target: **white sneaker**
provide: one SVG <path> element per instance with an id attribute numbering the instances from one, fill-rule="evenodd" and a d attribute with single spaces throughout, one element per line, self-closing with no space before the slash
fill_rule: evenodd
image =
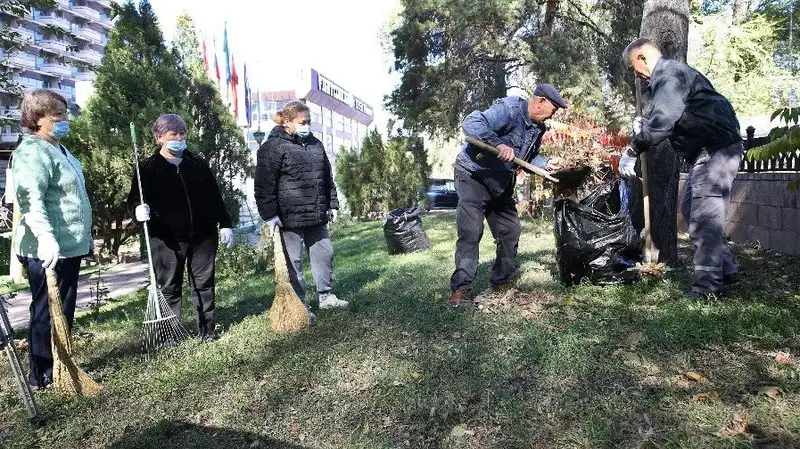
<path id="1" fill-rule="evenodd" d="M 331 309 L 343 309 L 349 307 L 349 303 L 350 302 L 338 299 L 335 294 L 330 293 L 325 294 L 320 294 L 319 301 L 319 307 L 324 310 Z"/>

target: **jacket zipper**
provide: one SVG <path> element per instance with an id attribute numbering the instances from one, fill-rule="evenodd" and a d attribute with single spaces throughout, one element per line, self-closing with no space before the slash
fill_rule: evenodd
<path id="1" fill-rule="evenodd" d="M 184 180 L 181 174 L 180 175 L 180 170 L 179 166 L 176 166 L 176 170 L 179 178 L 181 182 L 189 210 L 190 232 L 190 238 L 192 238 L 194 233 L 193 214 L 191 203 L 188 193 L 188 189 L 187 188 Z"/>

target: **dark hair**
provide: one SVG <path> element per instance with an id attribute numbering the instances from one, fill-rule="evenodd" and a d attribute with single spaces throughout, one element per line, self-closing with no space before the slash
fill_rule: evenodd
<path id="1" fill-rule="evenodd" d="M 281 110 L 277 112 L 273 118 L 273 121 L 278 125 L 284 125 L 292 120 L 299 115 L 305 112 L 311 112 L 304 100 L 293 100 L 286 104 Z"/>
<path id="2" fill-rule="evenodd" d="M 642 37 L 643 38 L 638 38 L 629 44 L 624 50 L 622 54 L 622 60 L 626 67 L 631 68 L 631 54 L 635 51 L 640 49 L 646 46 L 651 46 L 659 50 L 659 47 L 651 39 Z"/>
<path id="3" fill-rule="evenodd" d="M 157 118 L 153 125 L 151 131 L 155 140 L 157 140 L 159 136 L 163 135 L 170 131 L 187 133 L 187 127 L 185 122 L 182 117 L 176 114 L 169 113 L 167 114 L 163 114 Z"/>
<path id="4" fill-rule="evenodd" d="M 63 105 L 67 108 L 68 104 L 65 98 L 57 92 L 45 89 L 37 89 L 25 93 L 22 100 L 21 107 L 21 126 L 32 132 L 37 132 L 40 128 L 38 123 L 40 119 L 46 117 L 57 110 L 59 105 Z"/>

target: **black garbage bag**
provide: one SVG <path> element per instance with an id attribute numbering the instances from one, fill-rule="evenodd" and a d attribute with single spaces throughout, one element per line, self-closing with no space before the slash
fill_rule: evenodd
<path id="1" fill-rule="evenodd" d="M 383 228 L 389 254 L 402 254 L 423 251 L 430 248 L 430 242 L 422 227 L 421 211 L 415 208 L 411 209 L 407 209 L 398 208 L 389 213 Z"/>
<path id="2" fill-rule="evenodd" d="M 559 276 L 566 285 L 578 284 L 584 277 L 597 284 L 609 284 L 633 281 L 639 278 L 638 270 L 628 270 L 642 260 L 639 237 L 633 226 L 628 208 L 629 202 L 628 190 L 624 180 L 616 180 L 600 186 L 578 201 L 570 199 L 559 199 L 554 204 L 555 220 L 556 254 Z"/>

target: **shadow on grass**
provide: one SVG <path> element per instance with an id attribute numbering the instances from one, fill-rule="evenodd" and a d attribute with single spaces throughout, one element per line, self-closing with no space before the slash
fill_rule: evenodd
<path id="1" fill-rule="evenodd" d="M 265 437 L 252 433 L 210 426 L 203 426 L 184 422 L 161 420 L 143 431 L 125 437 L 109 446 L 109 449 L 160 449 L 165 448 L 200 449 L 224 447 L 237 448 L 248 448 L 253 447 L 273 449 L 303 449 L 307 446 L 296 445 L 288 442 Z"/>

